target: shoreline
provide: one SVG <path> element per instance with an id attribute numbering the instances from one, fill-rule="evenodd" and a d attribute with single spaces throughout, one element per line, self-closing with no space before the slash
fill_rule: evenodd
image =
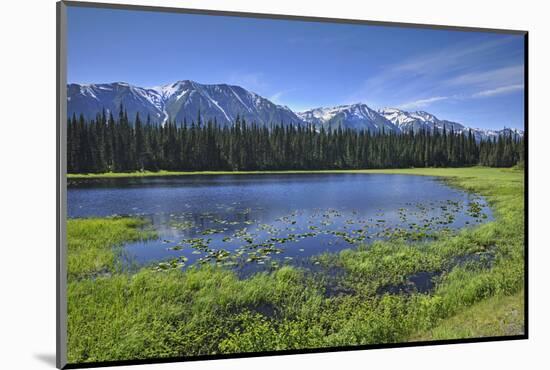
<path id="1" fill-rule="evenodd" d="M 348 293 L 335 296 L 328 295 L 326 282 L 313 279 L 300 268 L 284 265 L 267 274 L 257 274 L 242 280 L 221 266 L 205 265 L 195 269 L 158 271 L 145 266 L 134 272 L 119 270 L 113 247 L 123 242 L 148 237 L 137 228 L 141 221 L 134 219 L 91 219 L 69 220 L 68 253 L 69 257 L 68 310 L 69 314 L 68 357 L 71 362 L 113 361 L 123 359 L 138 350 L 147 359 L 163 354 L 173 356 L 230 353 L 271 349 L 307 348 L 312 343 L 358 345 L 503 336 L 525 336 L 523 309 L 525 280 L 524 235 L 524 170 L 472 167 L 466 168 L 429 168 L 390 170 L 354 170 L 335 173 L 391 173 L 440 176 L 452 185 L 485 197 L 491 206 L 495 219 L 480 226 L 420 244 L 415 249 L 400 240 L 390 240 L 319 256 L 318 262 L 326 266 L 341 266 L 347 274 L 334 282 L 339 286 L 353 289 Z M 446 271 L 429 293 L 391 294 L 375 295 L 380 288 L 405 281 L 411 276 L 421 271 Z M 494 256 L 493 263 L 485 267 L 474 261 L 445 270 L 446 263 L 458 257 L 475 254 L 482 256 L 488 253 Z M 249 340 L 259 335 L 266 339 L 260 343 Z M 102 346 L 99 338 L 107 339 L 109 346 Z M 274 317 L 266 307 L 278 313 Z M 159 328 L 172 327 L 168 332 Z"/>
<path id="2" fill-rule="evenodd" d="M 406 174 L 417 175 L 440 176 L 452 176 L 459 175 L 464 171 L 492 169 L 504 171 L 522 171 L 514 169 L 514 167 L 498 168 L 479 166 L 471 167 L 433 167 L 411 168 L 387 169 L 332 170 L 276 170 L 254 171 L 169 171 L 163 170 L 155 172 L 151 171 L 119 172 L 76 174 L 66 174 L 68 180 L 99 179 L 133 178 L 154 177 L 195 176 L 234 175 L 265 175 L 288 174 Z"/>

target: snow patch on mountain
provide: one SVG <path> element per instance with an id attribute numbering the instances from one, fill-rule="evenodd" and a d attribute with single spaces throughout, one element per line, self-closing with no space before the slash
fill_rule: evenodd
<path id="1" fill-rule="evenodd" d="M 439 119 L 433 114 L 423 111 L 408 112 L 395 108 L 381 108 L 379 113 L 398 127 L 401 132 L 415 132 L 424 131 L 431 132 L 435 129 L 440 131 L 444 130 L 459 133 L 467 134 L 471 132 L 477 140 L 485 139 L 498 136 L 504 134 L 509 134 L 523 136 L 523 131 L 519 130 L 506 129 L 500 130 L 489 130 L 467 127 L 459 123 L 451 121 Z"/>
<path id="2" fill-rule="evenodd" d="M 441 130 L 453 131 L 457 133 L 471 133 L 479 140 L 498 136 L 504 133 L 522 136 L 524 131 L 511 129 L 497 130 L 486 130 L 470 128 L 456 122 L 441 119 L 430 113 L 423 111 L 410 112 L 395 108 L 373 109 L 363 103 L 359 103 L 329 107 L 321 107 L 296 113 L 286 106 L 276 104 L 261 96 L 236 85 L 220 84 L 202 84 L 189 80 L 182 80 L 148 89 L 121 82 L 102 84 L 69 84 L 67 88 L 68 116 L 83 114 L 88 119 L 93 119 L 104 110 L 109 114 L 117 115 L 122 104 L 132 122 L 138 112 L 143 121 L 148 116 L 152 123 L 164 124 L 170 120 L 179 124 L 186 122 L 197 122 L 199 112 L 202 121 L 212 120 L 221 125 L 232 125 L 238 117 L 246 122 L 261 125 L 281 124 L 297 126 L 309 124 L 317 131 L 343 129 L 366 130 L 373 132 L 399 133 Z"/>
<path id="3" fill-rule="evenodd" d="M 384 132 L 399 132 L 398 128 L 391 122 L 365 104 L 361 103 L 346 105 L 341 105 L 333 107 L 324 108 L 322 107 L 302 112 L 297 113 L 304 121 L 313 125 L 318 129 L 322 128 L 327 129 L 350 128 L 360 130 L 368 130 L 374 132 L 384 130 Z"/>

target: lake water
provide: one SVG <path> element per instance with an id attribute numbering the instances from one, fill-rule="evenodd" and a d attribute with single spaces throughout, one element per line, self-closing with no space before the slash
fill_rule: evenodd
<path id="1" fill-rule="evenodd" d="M 234 267 L 243 273 L 286 263 L 299 264 L 324 252 L 334 252 L 379 239 L 401 237 L 411 241 L 427 239 L 434 232 L 444 230 L 450 232 L 459 228 L 475 225 L 492 219 L 491 211 L 482 197 L 449 187 L 443 182 L 433 177 L 401 175 L 365 174 L 297 174 L 293 175 L 217 175 L 70 181 L 68 191 L 68 217 L 138 216 L 147 218 L 159 235 L 158 239 L 129 243 L 124 246 L 124 260 L 139 265 L 150 264 L 160 269 L 186 267 L 198 263 L 215 263 Z"/>

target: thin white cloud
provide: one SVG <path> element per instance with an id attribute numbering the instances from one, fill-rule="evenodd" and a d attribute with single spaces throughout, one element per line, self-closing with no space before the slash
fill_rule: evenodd
<path id="1" fill-rule="evenodd" d="M 285 105 L 286 103 L 282 101 L 282 98 L 291 92 L 297 90 L 296 88 L 291 88 L 283 90 L 272 92 L 274 88 L 273 84 L 270 84 L 265 76 L 263 72 L 233 72 L 228 78 L 228 82 L 231 84 L 237 85 L 265 97 L 274 103 L 280 105 Z"/>
<path id="2" fill-rule="evenodd" d="M 413 96 L 421 86 L 425 93 L 434 95 L 457 94 L 456 88 L 464 88 L 469 84 L 473 87 L 488 89 L 507 83 L 509 84 L 522 83 L 523 75 L 523 66 L 504 67 L 495 71 L 472 71 L 478 64 L 472 62 L 472 58 L 490 58 L 506 44 L 512 41 L 514 37 L 504 37 L 497 40 L 483 41 L 474 44 L 465 42 L 457 43 L 430 53 L 423 53 L 377 71 L 372 71 L 373 76 L 365 80 L 360 88 L 349 97 L 350 100 L 366 100 L 377 96 L 390 94 L 394 98 Z M 446 93 L 441 89 L 445 86 L 454 87 L 454 91 Z"/>
<path id="3" fill-rule="evenodd" d="M 285 94 L 285 91 L 280 91 L 275 93 L 269 97 L 269 100 L 276 104 L 281 104 L 280 98 Z"/>
<path id="4" fill-rule="evenodd" d="M 261 93 L 269 87 L 269 84 L 265 81 L 265 77 L 263 73 L 259 72 L 233 72 L 227 79 L 228 83 L 240 86 L 246 89 L 257 93 Z"/>
<path id="5" fill-rule="evenodd" d="M 300 89 L 295 88 L 291 88 L 289 89 L 281 90 L 269 95 L 268 99 L 274 103 L 280 105 L 287 105 L 287 102 L 284 102 L 282 98 L 284 97 L 282 96 L 286 96 L 288 101 L 288 94 Z"/>
<path id="6" fill-rule="evenodd" d="M 476 93 L 471 96 L 475 98 L 482 97 L 490 97 L 494 96 L 522 90 L 524 89 L 524 85 L 522 84 L 513 84 L 515 85 L 502 86 L 497 88 L 481 91 Z"/>
<path id="7" fill-rule="evenodd" d="M 394 66 L 392 70 L 399 71 L 406 71 L 418 73 L 432 73 L 442 71 L 448 72 L 450 68 L 463 67 L 464 60 L 473 56 L 487 55 L 485 54 L 490 53 L 499 48 L 504 44 L 510 42 L 513 38 L 502 38 L 500 39 L 482 42 L 476 44 L 466 43 L 455 44 L 435 52 L 421 55 L 417 57 L 411 58 L 398 65 Z"/>
<path id="8" fill-rule="evenodd" d="M 406 109 L 419 108 L 428 106 L 433 103 L 436 102 L 449 99 L 449 97 L 441 96 L 435 96 L 437 97 L 432 97 L 409 102 L 399 105 L 398 108 L 402 109 Z"/>
<path id="9" fill-rule="evenodd" d="M 461 94 L 457 94 L 449 96 L 438 96 L 411 101 L 397 106 L 398 108 L 403 109 L 409 109 L 420 108 L 425 107 L 437 102 L 447 100 L 462 100 L 476 98 L 490 97 L 509 93 L 524 90 L 524 84 L 513 84 L 511 85 L 501 86 L 496 88 L 484 90 L 468 95 Z"/>
<path id="10" fill-rule="evenodd" d="M 524 65 L 514 65 L 487 71 L 467 73 L 458 76 L 448 80 L 447 83 L 451 85 L 464 85 L 487 86 L 493 87 L 505 84 L 522 84 L 524 79 Z"/>

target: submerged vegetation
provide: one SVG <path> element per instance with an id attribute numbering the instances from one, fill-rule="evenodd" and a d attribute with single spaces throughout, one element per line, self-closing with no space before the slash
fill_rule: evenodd
<path id="1" fill-rule="evenodd" d="M 502 335 L 519 335 L 523 333 L 524 235 L 524 171 L 515 169 L 473 168 L 441 169 L 424 168 L 403 170 L 353 171 L 359 173 L 391 173 L 444 176 L 449 184 L 486 196 L 494 212 L 495 220 L 454 234 L 441 232 L 429 240 L 421 240 L 411 244 L 406 234 L 384 241 L 377 241 L 335 253 L 316 256 L 312 259 L 315 271 L 288 265 L 275 266 L 268 271 L 241 278 L 232 270 L 208 262 L 180 270 L 186 260 L 175 260 L 133 271 L 124 270 L 118 265 L 119 245 L 125 241 L 143 239 L 153 236 L 142 220 L 123 218 L 99 219 L 76 219 L 68 221 L 68 358 L 70 363 L 165 357 L 298 349 Z M 418 277 L 427 277 L 427 286 L 417 284 Z M 479 210 L 473 204 L 468 211 L 480 217 Z M 216 233 L 216 229 L 206 229 L 205 238 Z M 211 258 L 227 258 L 222 255 Z"/>
<path id="2" fill-rule="evenodd" d="M 321 250 L 328 247 L 332 253 L 343 248 L 361 245 L 364 241 L 387 240 L 395 240 L 411 242 L 439 238 L 464 225 L 481 223 L 488 218 L 486 206 L 470 196 L 467 202 L 447 200 L 446 201 L 412 202 L 405 203 L 406 208 L 399 208 L 399 223 L 395 219 L 385 217 L 383 210 L 379 209 L 374 218 L 366 215 L 361 216 L 357 210 L 347 211 L 330 208 L 326 209 L 317 208 L 307 214 L 302 210 L 296 210 L 275 219 L 268 224 L 249 219 L 242 221 L 221 219 L 210 212 L 199 213 L 200 225 L 195 225 L 193 221 L 170 222 L 172 229 L 192 231 L 194 237 L 170 235 L 171 240 L 164 239 L 161 243 L 173 245 L 165 249 L 171 251 L 180 251 L 189 258 L 189 253 L 199 255 L 198 263 L 214 263 L 225 266 L 233 266 L 237 269 L 241 269 L 251 262 L 265 267 L 276 266 L 294 259 L 291 255 L 301 245 L 311 250 L 314 243 Z M 163 261 L 154 266 L 155 269 L 177 268 L 192 265 L 195 261 L 187 263 L 188 259 L 180 256 L 167 261 Z M 456 215 L 461 214 L 465 219 L 462 224 L 454 225 Z M 230 205 L 228 213 L 250 213 L 250 208 L 240 212 L 236 211 Z M 309 264 L 303 257 L 298 256 L 299 262 Z M 231 229 L 221 225 L 231 225 L 236 227 Z M 252 270 L 263 270 L 255 265 Z M 298 251 L 305 252 L 306 248 L 299 248 Z M 219 203 L 218 208 L 227 208 Z M 216 228 L 210 227 L 214 223 Z"/>

